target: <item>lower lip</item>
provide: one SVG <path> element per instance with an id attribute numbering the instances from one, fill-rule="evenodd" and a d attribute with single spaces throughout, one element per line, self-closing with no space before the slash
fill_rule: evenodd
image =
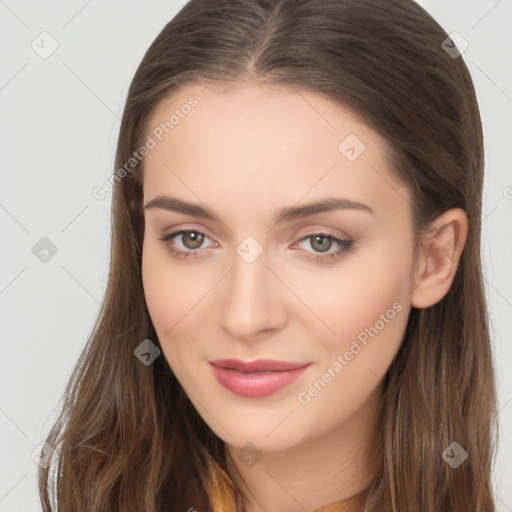
<path id="1" fill-rule="evenodd" d="M 244 373 L 234 369 L 230 369 L 222 368 L 210 363 L 213 372 L 220 384 L 230 391 L 240 396 L 253 398 L 269 396 L 293 382 L 303 374 L 310 365 L 291 370 L 281 371 L 270 371 L 258 373 Z"/>

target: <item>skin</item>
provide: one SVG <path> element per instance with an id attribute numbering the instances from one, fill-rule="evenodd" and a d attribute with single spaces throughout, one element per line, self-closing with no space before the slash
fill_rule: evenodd
<path id="1" fill-rule="evenodd" d="M 218 216 L 213 220 L 155 208 L 145 209 L 142 275 L 148 309 L 167 361 L 200 415 L 225 444 L 229 474 L 240 491 L 247 512 L 308 510 L 350 498 L 367 487 L 378 469 L 369 464 L 382 391 L 382 380 L 402 341 L 411 307 L 426 308 L 442 299 L 452 283 L 467 232 L 467 218 L 461 209 L 447 211 L 432 224 L 438 234 L 425 233 L 418 260 L 414 261 L 410 191 L 396 180 L 385 158 L 385 141 L 350 111 L 317 94 L 278 87 L 269 88 L 247 82 L 232 88 L 189 84 L 162 103 L 151 115 L 150 129 L 165 121 L 193 95 L 199 103 L 144 159 L 144 204 L 163 193 L 207 207 Z M 313 363 L 299 379 L 269 397 L 243 398 L 227 390 L 216 380 L 207 361 L 219 358 L 235 358 L 248 361 L 261 358 Z M 366 328 L 372 326 L 396 303 L 402 307 L 354 357 L 306 405 L 298 400 L 299 393 L 307 391 Z M 353 209 L 330 211 L 277 225 L 272 218 L 283 207 L 301 205 L 329 197 L 344 198 L 370 205 L 375 214 Z M 325 241 L 323 246 L 306 237 L 321 232 L 356 242 L 353 250 L 336 259 L 316 261 L 314 256 L 337 251 L 338 246 Z M 367 148 L 352 162 L 337 147 L 350 134 L 355 134 Z M 250 264 L 235 251 L 248 235 L 255 239 L 263 252 Z M 179 235 L 166 244 L 158 238 L 185 228 L 206 233 L 203 242 Z M 175 258 L 167 248 L 198 253 L 187 259 Z M 254 457 L 245 465 L 242 455 Z"/>

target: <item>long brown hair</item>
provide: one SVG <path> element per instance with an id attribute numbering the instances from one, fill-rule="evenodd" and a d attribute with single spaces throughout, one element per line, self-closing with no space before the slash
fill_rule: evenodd
<path id="1" fill-rule="evenodd" d="M 180 87 L 196 82 L 237 84 L 246 81 L 285 85 L 297 91 L 314 91 L 352 109 L 388 142 L 396 176 L 411 189 L 416 239 L 440 213 L 452 208 L 463 208 L 469 220 L 468 236 L 452 286 L 443 299 L 425 310 L 412 308 L 402 346 L 385 377 L 378 458 L 381 470 L 370 487 L 366 505 L 367 512 L 452 512 L 490 512 L 494 510 L 491 478 L 496 422 L 495 385 L 480 255 L 481 211 L 484 158 L 481 122 L 473 82 L 461 56 L 446 50 L 452 46 L 440 25 L 413 0 L 190 0 L 163 29 L 144 56 L 131 83 L 121 123 L 116 156 L 116 171 L 124 167 L 148 136 L 148 118 L 157 105 Z M 46 442 L 59 448 L 55 482 L 48 468 L 39 470 L 39 486 L 44 512 L 50 512 L 49 486 L 58 499 L 60 512 L 175 511 L 206 506 L 215 512 L 234 511 L 234 488 L 227 474 L 222 441 L 209 429 L 183 391 L 164 357 L 159 357 L 150 365 L 141 364 L 133 352 L 145 339 L 160 346 L 146 306 L 141 277 L 141 259 L 144 222 L 142 207 L 143 159 L 115 178 L 112 200 L 112 243 L 108 285 L 96 323 L 65 392 L 61 413 Z M 443 460 L 442 453 L 455 441 L 470 455 L 457 469 Z"/>

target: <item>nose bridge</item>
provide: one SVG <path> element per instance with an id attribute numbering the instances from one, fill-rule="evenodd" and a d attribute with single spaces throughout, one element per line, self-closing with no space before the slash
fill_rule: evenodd
<path id="1" fill-rule="evenodd" d="M 256 335 L 259 331 L 276 327 L 281 316 L 283 305 L 279 298 L 278 281 L 267 267 L 269 263 L 268 253 L 253 237 L 248 237 L 238 245 L 232 260 L 232 270 L 227 277 L 225 296 L 221 310 L 221 323 L 235 338 L 245 338 Z"/>

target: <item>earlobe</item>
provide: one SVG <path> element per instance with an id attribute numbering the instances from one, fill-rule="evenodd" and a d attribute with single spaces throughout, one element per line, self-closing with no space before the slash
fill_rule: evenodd
<path id="1" fill-rule="evenodd" d="M 455 276 L 463 249 L 466 241 L 468 226 L 467 216 L 463 209 L 458 208 L 446 211 L 432 222 L 429 230 L 422 237 L 422 242 L 415 271 L 415 277 L 411 294 L 411 305 L 416 308 L 421 309 L 429 307 L 440 301 L 449 290 Z"/>

